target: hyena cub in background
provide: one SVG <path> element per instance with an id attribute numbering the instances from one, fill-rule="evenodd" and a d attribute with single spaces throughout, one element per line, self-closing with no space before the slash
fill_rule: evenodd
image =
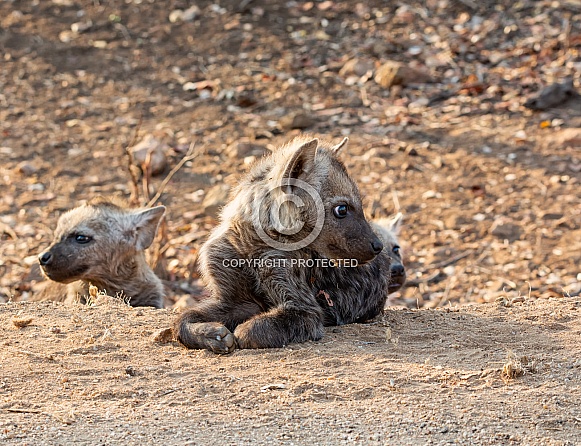
<path id="1" fill-rule="evenodd" d="M 384 245 L 384 249 L 391 261 L 390 266 L 390 281 L 388 289 L 388 294 L 398 291 L 404 284 L 406 280 L 406 274 L 402 259 L 402 253 L 399 245 L 398 238 L 401 228 L 403 216 L 401 213 L 397 213 L 394 217 L 372 220 L 371 225 L 374 231 L 382 241 Z"/>
<path id="2" fill-rule="evenodd" d="M 290 343 L 321 339 L 324 333 L 323 327 L 366 321 L 378 315 L 383 309 L 390 289 L 401 285 L 392 284 L 390 269 L 393 261 L 393 252 L 388 252 L 364 216 L 359 190 L 337 155 L 347 141 L 334 145 L 301 136 L 264 159 L 252 169 L 233 192 L 232 198 L 223 211 L 220 223 L 200 250 L 200 268 L 211 294 L 211 298 L 184 312 L 175 322 L 174 333 L 177 339 L 188 348 L 206 348 L 218 353 L 227 353 L 236 348 L 258 348 L 281 347 Z M 377 228 L 382 238 L 392 241 L 391 226 Z M 321 230 L 314 240 L 304 243 L 315 228 Z M 321 197 L 319 203 L 313 196 Z"/>
<path id="3" fill-rule="evenodd" d="M 119 295 L 128 300 L 130 306 L 148 306 L 163 308 L 164 289 L 162 283 L 146 262 L 144 251 L 153 241 L 160 221 L 165 211 L 164 205 L 148 209 L 125 209 L 103 198 L 99 197 L 67 212 L 59 218 L 52 245 L 39 256 L 39 262 L 44 275 L 51 280 L 34 300 L 52 300 L 68 302 L 85 301 L 89 294 L 88 289 L 90 284 L 112 296 Z"/>

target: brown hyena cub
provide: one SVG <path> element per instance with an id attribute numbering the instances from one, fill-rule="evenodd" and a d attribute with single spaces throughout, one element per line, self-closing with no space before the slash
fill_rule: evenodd
<path id="1" fill-rule="evenodd" d="M 164 205 L 148 209 L 125 209 L 103 198 L 97 198 L 67 212 L 59 218 L 52 245 L 39 256 L 39 262 L 44 275 L 51 280 L 34 300 L 52 300 L 68 302 L 85 301 L 88 295 L 88 286 L 92 285 L 112 296 L 119 295 L 128 300 L 130 306 L 152 306 L 158 308 L 163 308 L 164 287 L 160 280 L 147 264 L 143 251 L 150 246 L 154 238 L 160 221 L 165 211 Z"/>
<path id="2" fill-rule="evenodd" d="M 211 298 L 184 312 L 174 323 L 175 337 L 188 348 L 206 348 L 219 353 L 227 353 L 236 348 L 258 348 L 281 347 L 290 343 L 321 339 L 324 332 L 323 327 L 365 321 L 377 316 L 383 309 L 389 292 L 392 257 L 364 217 L 359 190 L 336 155 L 348 140 L 335 145 L 300 136 L 267 157 L 249 172 L 234 191 L 231 200 L 223 210 L 220 223 L 200 250 L 200 268 L 211 293 Z"/>

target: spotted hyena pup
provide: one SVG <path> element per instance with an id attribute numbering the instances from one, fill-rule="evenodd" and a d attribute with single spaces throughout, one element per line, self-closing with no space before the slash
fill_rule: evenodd
<path id="1" fill-rule="evenodd" d="M 385 218 L 373 220 L 371 224 L 374 231 L 383 242 L 385 251 L 390 258 L 390 281 L 388 289 L 388 294 L 398 291 L 404 284 L 406 280 L 406 274 L 402 259 L 402 253 L 399 245 L 398 238 L 400 232 L 403 217 L 401 213 L 397 213 L 393 218 Z"/>
<path id="2" fill-rule="evenodd" d="M 337 155 L 348 139 L 336 145 L 300 136 L 265 158 L 249 172 L 234 191 L 221 216 L 221 222 L 200 250 L 200 268 L 212 297 L 184 312 L 174 323 L 174 333 L 177 339 L 188 348 L 206 348 L 219 353 L 227 353 L 236 348 L 258 348 L 281 347 L 290 343 L 321 339 L 324 333 L 324 327 L 366 321 L 378 315 L 383 309 L 390 289 L 392 256 L 364 217 L 360 192 Z"/>
<path id="3" fill-rule="evenodd" d="M 162 283 L 146 262 L 144 250 L 150 246 L 155 236 L 160 221 L 165 211 L 165 206 L 160 206 L 148 209 L 126 209 L 102 198 L 97 198 L 67 212 L 59 218 L 52 245 L 38 257 L 42 272 L 50 280 L 35 300 L 52 300 L 68 302 L 85 301 L 88 295 L 88 287 L 92 285 L 112 296 L 121 295 L 133 306 L 152 306 L 158 308 L 163 307 L 164 289 Z"/>

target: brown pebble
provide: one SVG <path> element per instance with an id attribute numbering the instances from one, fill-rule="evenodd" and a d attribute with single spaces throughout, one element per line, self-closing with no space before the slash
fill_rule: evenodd
<path id="1" fill-rule="evenodd" d="M 25 176 L 31 176 L 37 173 L 39 171 L 38 170 L 35 166 L 31 164 L 26 162 L 21 162 L 17 167 L 18 172 Z"/>
<path id="2" fill-rule="evenodd" d="M 160 329 L 153 333 L 151 337 L 152 342 L 157 343 L 168 343 L 172 342 L 174 338 L 173 335 L 171 328 L 163 328 L 165 329 Z"/>
<path id="3" fill-rule="evenodd" d="M 16 317 L 16 316 L 12 318 L 12 322 L 16 327 L 21 328 L 25 327 L 32 323 L 33 319 L 32 317 Z"/>
<path id="4" fill-rule="evenodd" d="M 297 129 L 305 129 L 312 126 L 315 122 L 313 118 L 308 114 L 299 110 L 298 112 L 290 113 L 280 119 L 279 123 L 282 128 L 286 130 Z"/>

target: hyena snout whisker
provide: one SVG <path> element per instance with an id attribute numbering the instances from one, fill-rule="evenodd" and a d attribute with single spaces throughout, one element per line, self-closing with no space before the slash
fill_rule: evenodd
<path id="1" fill-rule="evenodd" d="M 52 253 L 49 251 L 44 251 L 46 252 L 41 253 L 38 258 L 40 265 L 45 266 L 50 265 L 48 264 L 52 263 L 53 257 Z"/>

